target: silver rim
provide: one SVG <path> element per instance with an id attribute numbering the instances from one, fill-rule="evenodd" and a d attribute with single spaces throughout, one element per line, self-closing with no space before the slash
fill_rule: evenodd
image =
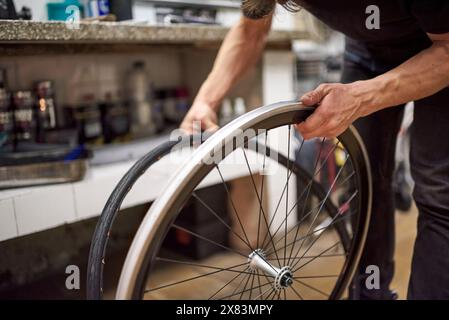
<path id="1" fill-rule="evenodd" d="M 159 228 L 171 213 L 170 211 L 176 203 L 179 194 L 186 191 L 205 168 L 204 164 L 211 155 L 211 151 L 232 150 L 229 146 L 234 141 L 228 137 L 234 137 L 236 131 L 263 127 L 264 122 L 277 118 L 278 123 L 288 124 L 293 123 L 300 112 L 309 114 L 313 109 L 307 108 L 296 102 L 282 102 L 257 109 L 242 116 L 221 129 L 198 148 L 192 155 L 189 161 L 181 168 L 176 173 L 160 197 L 155 201 L 145 217 L 133 241 L 125 261 L 120 278 L 116 296 L 117 299 L 130 299 L 134 298 L 139 271 L 144 267 L 145 254 L 158 235 Z M 274 285 L 281 288 L 289 285 L 293 277 L 291 267 L 286 265 L 280 268 L 276 268 L 265 259 L 261 259 L 264 253 L 254 250 L 248 257 L 251 266 L 259 270 L 265 269 L 275 279 Z M 368 183 L 365 189 L 367 205 L 366 212 L 368 219 L 361 231 L 352 262 L 353 266 L 348 269 L 348 277 L 351 277 L 355 270 L 354 266 L 358 261 L 365 237 L 370 214 L 371 200 L 369 165 L 366 154 L 360 139 L 353 129 L 349 129 L 350 133 L 354 137 L 364 159 L 366 167 L 366 174 Z"/>

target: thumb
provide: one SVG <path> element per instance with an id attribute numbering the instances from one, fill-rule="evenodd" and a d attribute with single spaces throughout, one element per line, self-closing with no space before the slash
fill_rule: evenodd
<path id="1" fill-rule="evenodd" d="M 318 87 L 318 88 L 303 95 L 300 100 L 301 100 L 302 103 L 307 106 L 312 106 L 317 104 L 320 103 L 323 98 L 324 98 L 325 94 L 324 90 L 320 87 Z"/>
<path id="2" fill-rule="evenodd" d="M 215 131 L 219 129 L 219 127 L 216 122 L 210 119 L 204 119 L 202 122 L 202 126 L 204 130 L 211 132 Z"/>

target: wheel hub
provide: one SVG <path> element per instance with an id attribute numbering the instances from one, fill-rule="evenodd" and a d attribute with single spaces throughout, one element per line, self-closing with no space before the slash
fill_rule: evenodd
<path id="1" fill-rule="evenodd" d="M 250 269 L 253 271 L 259 270 L 268 275 L 274 278 L 273 285 L 276 290 L 280 290 L 288 287 L 293 284 L 293 274 L 291 270 L 290 266 L 285 266 L 281 268 L 278 268 L 269 263 L 265 256 L 265 254 L 262 249 L 256 249 L 249 255 L 248 260 Z"/>

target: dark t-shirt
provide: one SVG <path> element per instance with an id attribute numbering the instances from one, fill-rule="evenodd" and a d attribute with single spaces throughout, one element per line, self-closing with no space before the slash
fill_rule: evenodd
<path id="1" fill-rule="evenodd" d="M 346 35 L 347 39 L 346 50 L 360 57 L 377 61 L 381 64 L 393 67 L 403 62 L 431 45 L 431 41 L 426 33 L 440 34 L 449 32 L 449 0 L 296 0 L 298 4 L 335 30 L 339 31 Z M 380 28 L 371 30 L 366 27 L 366 21 L 370 14 L 365 12 L 368 5 L 375 5 L 379 8 Z"/>

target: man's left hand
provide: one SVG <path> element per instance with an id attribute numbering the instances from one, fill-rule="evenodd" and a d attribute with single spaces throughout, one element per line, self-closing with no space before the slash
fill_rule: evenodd
<path id="1" fill-rule="evenodd" d="M 297 130 L 300 132 L 304 139 L 310 139 L 316 137 L 321 137 L 334 138 L 342 133 L 357 119 L 370 113 L 365 110 L 365 105 L 366 97 L 359 88 L 360 81 L 350 84 L 322 84 L 313 91 L 306 93 L 301 99 L 302 103 L 307 106 L 311 106 L 318 105 L 317 109 L 303 122 L 296 125 Z"/>

